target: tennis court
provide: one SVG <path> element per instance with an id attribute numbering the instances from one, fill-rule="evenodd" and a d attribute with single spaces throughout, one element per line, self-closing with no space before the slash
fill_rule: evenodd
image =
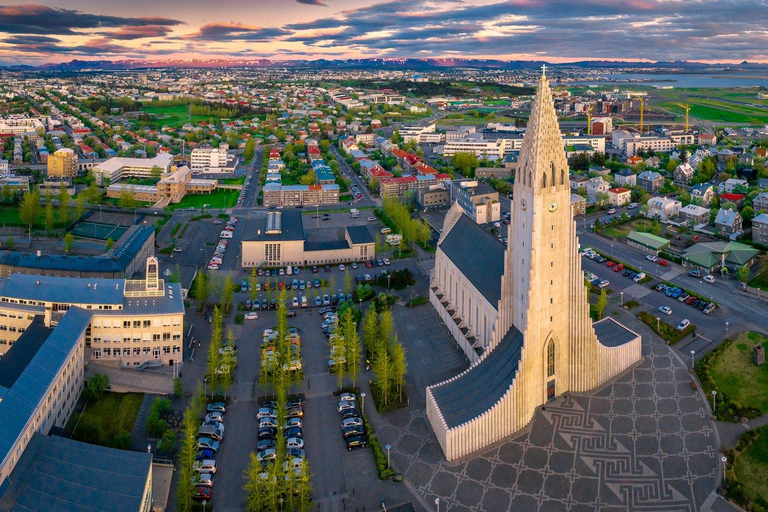
<path id="1" fill-rule="evenodd" d="M 77 237 L 104 240 L 111 239 L 116 241 L 130 228 L 127 226 L 118 226 L 110 224 L 105 224 L 85 221 L 79 224 L 72 229 L 72 234 Z"/>

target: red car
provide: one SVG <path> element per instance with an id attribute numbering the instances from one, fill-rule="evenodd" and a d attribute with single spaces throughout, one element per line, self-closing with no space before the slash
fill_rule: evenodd
<path id="1" fill-rule="evenodd" d="M 607 267 L 612 267 L 616 265 L 617 264 L 613 261 L 609 261 L 607 264 Z"/>
<path id="2" fill-rule="evenodd" d="M 372 263 L 369 259 L 367 262 L 366 260 L 365 266 L 366 264 L 366 268 L 372 268 Z"/>
<path id="3" fill-rule="evenodd" d="M 619 263 L 621 264 L 616 265 L 613 269 L 614 272 L 618 272 L 624 269 L 624 268 L 623 264 Z"/>
<path id="4" fill-rule="evenodd" d="M 659 265 L 664 266 L 668 266 L 668 261 L 667 261 L 663 259 L 659 259 L 658 262 Z"/>
<path id="5" fill-rule="evenodd" d="M 202 501 L 204 500 L 210 503 L 212 495 L 212 488 L 205 486 L 197 486 L 194 494 L 192 499 L 196 501 Z"/>

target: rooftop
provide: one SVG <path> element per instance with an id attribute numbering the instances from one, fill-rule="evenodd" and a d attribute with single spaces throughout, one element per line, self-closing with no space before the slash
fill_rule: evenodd
<path id="1" fill-rule="evenodd" d="M 42 315 L 36 315 L 31 323 L 0 360 L 0 389 L 7 390 L 11 388 L 44 344 L 52 330 L 45 327 Z"/>
<path id="2" fill-rule="evenodd" d="M 669 244 L 669 240 L 649 233 L 633 231 L 627 235 L 628 240 L 635 242 L 655 250 L 661 249 Z"/>
<path id="3" fill-rule="evenodd" d="M 164 169 L 170 166 L 173 162 L 173 155 L 166 153 L 161 153 L 152 158 L 139 158 L 117 157 L 111 158 L 99 164 L 98 168 L 104 171 L 110 172 L 114 172 L 126 167 L 145 167 L 150 168 L 158 166 Z"/>
<path id="4" fill-rule="evenodd" d="M 593 324 L 593 327 L 598 340 L 603 346 L 610 347 L 616 347 L 621 346 L 636 339 L 639 335 L 614 320 L 613 318 L 608 317 Z"/>
<path id="5" fill-rule="evenodd" d="M 267 221 L 268 217 L 264 217 L 255 219 L 249 219 L 246 225 L 246 232 L 244 236 L 244 241 L 293 241 L 305 239 L 301 212 L 294 210 L 282 210 L 284 211 L 268 212 L 280 218 L 280 230 L 267 230 Z"/>

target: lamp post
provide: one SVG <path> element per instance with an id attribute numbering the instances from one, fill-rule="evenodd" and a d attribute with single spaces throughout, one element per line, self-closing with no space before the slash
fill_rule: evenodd
<path id="1" fill-rule="evenodd" d="M 207 377 L 204 377 L 204 395 L 207 396 Z"/>
<path id="2" fill-rule="evenodd" d="M 280 508 L 281 512 L 283 511 L 283 508 L 284 498 L 282 497 L 279 498 Z"/>
<path id="3" fill-rule="evenodd" d="M 363 391 L 361 394 L 361 410 L 363 415 L 364 415 L 365 397 L 366 395 Z"/>
<path id="4" fill-rule="evenodd" d="M 205 509 L 207 502 L 208 501 L 204 500 L 202 501 L 203 511 L 204 512 L 205 510 Z"/>
<path id="5" fill-rule="evenodd" d="M 660 332 L 660 319 L 661 318 L 657 317 L 657 334 L 661 333 Z"/>
<path id="6" fill-rule="evenodd" d="M 623 297 L 624 293 L 622 290 L 620 293 L 620 304 L 622 308 L 623 306 Z"/>
<path id="7" fill-rule="evenodd" d="M 728 337 L 729 327 L 729 322 L 727 321 L 725 322 L 726 328 L 726 338 Z"/>
<path id="8" fill-rule="evenodd" d="M 723 482 L 724 484 L 726 480 L 727 462 L 727 458 L 726 456 L 722 456 L 721 459 L 722 464 L 723 462 Z"/>
<path id="9" fill-rule="evenodd" d="M 387 444 L 385 448 L 386 448 L 387 451 L 387 455 L 388 467 L 391 467 L 390 460 L 390 453 L 392 446 L 389 444 Z"/>
<path id="10" fill-rule="evenodd" d="M 435 503 L 437 508 L 437 512 L 439 512 L 440 508 L 440 501 L 439 497 L 437 498 L 435 498 Z"/>
<path id="11" fill-rule="evenodd" d="M 695 351 L 693 350 L 691 350 L 691 370 L 693 370 L 695 365 Z"/>
<path id="12" fill-rule="evenodd" d="M 717 392 L 716 390 L 712 390 L 711 395 L 712 393 L 713 401 L 713 414 L 715 413 L 716 407 L 716 396 Z"/>

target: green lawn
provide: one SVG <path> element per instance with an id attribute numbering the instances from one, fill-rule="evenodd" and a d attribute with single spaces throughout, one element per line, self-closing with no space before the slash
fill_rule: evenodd
<path id="1" fill-rule="evenodd" d="M 734 401 L 745 407 L 753 407 L 761 410 L 763 414 L 768 412 L 768 363 L 761 366 L 755 366 L 752 361 L 752 350 L 755 345 L 761 344 L 768 349 L 768 336 L 755 332 L 742 332 L 733 337 L 733 341 L 721 350 L 717 354 L 710 362 L 710 375 L 714 379 L 716 387 Z"/>
<path id="2" fill-rule="evenodd" d="M 703 98 L 697 98 L 693 97 L 684 99 L 690 106 L 690 116 L 697 119 L 721 122 L 732 122 L 750 124 L 762 124 L 768 122 L 768 109 L 764 109 L 744 104 L 739 104 Z M 684 116 L 684 110 L 675 102 L 661 102 L 658 106 Z"/>
<path id="3" fill-rule="evenodd" d="M 749 281 L 748 285 L 752 287 L 757 288 L 761 290 L 768 291 L 768 271 L 762 271 L 750 281 Z"/>
<path id="4" fill-rule="evenodd" d="M 221 189 L 209 194 L 192 194 L 186 195 L 178 204 L 171 204 L 172 209 L 195 208 L 202 208 L 205 204 L 209 208 L 230 208 L 236 205 L 240 190 L 235 190 Z"/>
<path id="5" fill-rule="evenodd" d="M 219 183 L 225 185 L 240 185 L 244 184 L 245 180 L 245 176 L 243 176 L 239 178 L 234 178 L 219 180 Z"/>
<path id="6" fill-rule="evenodd" d="M 187 106 L 180 105 L 169 107 L 144 107 L 142 110 L 151 114 L 156 114 L 157 116 L 152 118 L 156 121 L 160 127 L 166 126 L 173 127 L 180 127 L 189 122 L 189 119 Z M 209 121 L 219 119 L 215 116 L 199 116 L 193 115 L 191 118 L 191 124 L 195 125 L 202 121 Z"/>
<path id="7" fill-rule="evenodd" d="M 763 428 L 759 437 L 743 452 L 735 458 L 734 471 L 736 476 L 741 485 L 743 492 L 750 501 L 760 504 L 764 507 L 768 506 L 768 428 Z"/>
<path id="8" fill-rule="evenodd" d="M 14 206 L 3 206 L 0 210 L 0 226 L 9 226 L 28 227 L 21 220 L 18 207 Z M 36 222 L 33 226 L 33 231 L 45 229 L 45 214 L 44 207 L 41 206 L 40 213 L 37 218 Z M 60 222 L 54 222 L 54 229 L 58 229 L 64 227 Z M 58 218 L 58 208 L 54 208 L 54 216 Z M 74 215 L 73 211 L 70 215 Z"/>
<path id="9" fill-rule="evenodd" d="M 144 395 L 140 393 L 118 393 L 106 392 L 100 401 L 93 404 L 87 404 L 84 411 L 80 414 L 73 414 L 70 418 L 67 430 L 76 427 L 72 434 L 73 439 L 100 445 L 109 446 L 117 435 L 122 432 L 130 432 L 134 426 Z"/>
<path id="10" fill-rule="evenodd" d="M 638 219 L 619 225 L 606 227 L 602 230 L 602 234 L 610 237 L 619 238 L 626 238 L 631 231 L 639 231 L 650 228 L 651 224 L 650 222 L 642 219 Z"/>

